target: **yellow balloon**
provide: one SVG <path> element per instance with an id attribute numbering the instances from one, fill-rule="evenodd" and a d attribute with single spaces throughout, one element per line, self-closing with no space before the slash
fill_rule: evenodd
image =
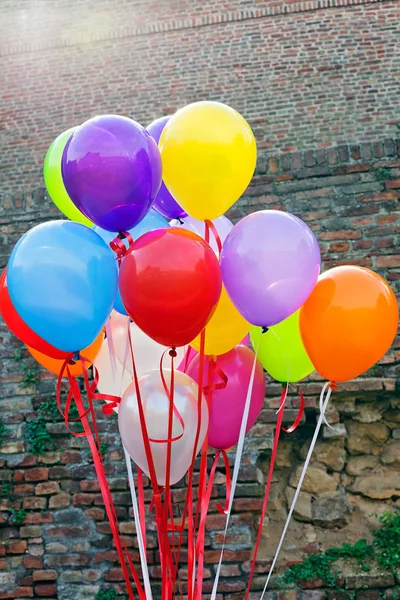
<path id="1" fill-rule="evenodd" d="M 251 326 L 237 310 L 234 306 L 229 297 L 223 285 L 219 302 L 213 315 L 206 327 L 205 332 L 205 355 L 217 356 L 226 353 L 240 343 L 248 333 Z M 190 344 L 195 350 L 200 351 L 200 334 Z"/>
<path id="2" fill-rule="evenodd" d="M 175 113 L 168 122 L 163 131 L 159 143 L 163 168 L 163 179 L 167 187 L 180 206 L 191 216 L 199 220 L 212 220 L 222 215 L 234 204 L 247 188 L 255 170 L 257 154 L 256 144 L 253 133 L 248 123 L 237 111 L 221 103 L 206 101 L 189 104 Z"/>

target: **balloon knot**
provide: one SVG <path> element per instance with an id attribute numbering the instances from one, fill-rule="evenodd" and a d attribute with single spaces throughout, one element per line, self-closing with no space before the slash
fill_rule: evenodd
<path id="1" fill-rule="evenodd" d="M 76 352 L 71 354 L 69 361 L 68 359 L 68 364 L 71 365 L 73 365 L 80 360 L 80 355 L 79 351 Z"/>
<path id="2" fill-rule="evenodd" d="M 177 357 L 177 353 L 175 348 L 171 348 L 169 352 L 169 356 L 173 358 L 176 358 Z"/>
<path id="3" fill-rule="evenodd" d="M 262 334 L 264 334 L 268 332 L 269 331 L 269 327 L 264 327 L 266 326 L 262 327 Z"/>
<path id="4" fill-rule="evenodd" d="M 332 381 L 331 380 L 329 388 L 333 391 L 335 391 L 339 389 L 339 388 L 336 382 Z"/>

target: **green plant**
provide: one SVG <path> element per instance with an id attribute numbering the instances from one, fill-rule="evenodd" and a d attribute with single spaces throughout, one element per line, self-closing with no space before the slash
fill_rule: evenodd
<path id="1" fill-rule="evenodd" d="M 9 523 L 12 524 L 19 526 L 24 522 L 27 516 L 27 511 L 23 509 L 18 509 L 20 510 L 12 510 L 10 515 L 9 518 Z"/>
<path id="2" fill-rule="evenodd" d="M 96 600 L 125 600 L 127 595 L 118 593 L 114 588 L 109 588 L 107 589 L 100 589 L 98 593 L 96 594 L 95 599 Z"/>
<path id="3" fill-rule="evenodd" d="M 374 538 L 373 545 L 376 550 L 378 565 L 382 568 L 395 572 L 400 566 L 400 511 L 394 512 L 386 511 L 380 518 L 381 527 L 373 533 Z"/>
<path id="4" fill-rule="evenodd" d="M 385 166 L 380 166 L 375 169 L 376 177 L 380 182 L 384 182 L 390 179 L 391 179 L 391 171 L 389 167 Z"/>
<path id="5" fill-rule="evenodd" d="M 374 563 L 378 568 L 396 572 L 400 567 L 400 511 L 393 512 L 387 511 L 379 519 L 380 527 L 373 534 L 373 541 L 371 545 L 364 539 L 360 539 L 354 544 L 345 543 L 341 547 L 328 549 L 324 552 L 308 555 L 301 563 L 293 565 L 283 574 L 282 580 L 283 584 L 297 584 L 312 579 L 321 580 L 327 587 L 332 588 L 339 593 L 345 591 L 339 586 L 338 579 L 339 571 L 334 570 L 334 563 L 341 559 L 346 560 L 355 559 L 363 572 L 369 571 Z M 396 597 L 400 598 L 400 593 Z"/>
<path id="6" fill-rule="evenodd" d="M 109 446 L 110 445 L 105 442 L 101 442 L 100 445 L 100 452 L 103 457 L 108 452 Z"/>
<path id="7" fill-rule="evenodd" d="M 34 386 L 38 383 L 40 377 L 40 373 L 38 367 L 31 367 L 28 365 L 23 365 L 23 373 L 24 371 L 23 379 L 21 385 L 22 388 L 26 388 Z"/>
<path id="8" fill-rule="evenodd" d="M 57 404 L 55 400 L 49 400 L 41 403 L 37 407 L 37 411 L 43 418 L 47 418 L 53 422 L 62 420 L 62 416 L 58 409 Z"/>
<path id="9" fill-rule="evenodd" d="M 0 496 L 7 499 L 12 500 L 14 499 L 13 487 L 11 483 L 6 481 L 3 481 L 0 490 Z"/>
<path id="10" fill-rule="evenodd" d="M 20 362 L 22 360 L 23 356 L 23 348 L 21 347 L 16 350 L 15 356 L 14 358 L 15 362 Z"/>
<path id="11" fill-rule="evenodd" d="M 0 446 L 2 446 L 6 437 L 7 437 L 8 431 L 8 427 L 5 425 L 3 420 L 1 418 L 0 420 Z"/>
<path id="12" fill-rule="evenodd" d="M 54 443 L 52 438 L 46 427 L 46 421 L 41 413 L 36 421 L 31 421 L 26 424 L 26 435 L 30 449 L 35 454 L 43 454 L 46 452 L 54 449 Z"/>
<path id="13" fill-rule="evenodd" d="M 292 583 L 298 583 L 312 579 L 317 579 L 321 581 L 330 588 L 335 588 L 338 592 L 342 590 L 338 585 L 337 578 L 339 571 L 333 571 L 333 564 L 340 559 L 356 559 L 361 567 L 361 571 L 368 571 L 370 567 L 364 561 L 373 559 L 374 555 L 374 549 L 365 539 L 361 539 L 353 545 L 346 543 L 337 548 L 331 548 L 322 553 L 312 554 L 308 555 L 302 563 L 291 566 L 283 575 L 283 582 L 287 584 Z"/>

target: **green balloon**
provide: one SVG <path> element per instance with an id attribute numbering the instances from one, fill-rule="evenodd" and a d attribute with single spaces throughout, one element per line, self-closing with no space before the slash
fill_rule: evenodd
<path id="1" fill-rule="evenodd" d="M 85 225 L 89 227 L 94 225 L 75 205 L 70 198 L 65 188 L 62 176 L 61 166 L 62 154 L 67 143 L 76 128 L 71 128 L 58 136 L 50 146 L 47 152 L 44 163 L 44 179 L 47 190 L 52 200 L 62 213 L 71 220 Z"/>
<path id="2" fill-rule="evenodd" d="M 301 338 L 299 326 L 299 311 L 297 311 L 289 317 L 277 325 L 271 326 L 266 333 L 262 333 L 262 328 L 253 326 L 250 330 L 250 336 L 254 348 L 258 347 L 258 357 L 264 368 L 271 376 L 274 380 L 284 383 L 292 383 L 297 382 L 303 379 L 314 371 L 314 367 L 307 354 Z"/>

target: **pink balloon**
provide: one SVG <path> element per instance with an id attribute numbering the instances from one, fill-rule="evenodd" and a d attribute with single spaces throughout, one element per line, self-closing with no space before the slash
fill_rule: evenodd
<path id="1" fill-rule="evenodd" d="M 222 389 L 212 390 L 209 422 L 208 441 L 210 446 L 219 449 L 225 449 L 234 446 L 238 441 L 243 414 L 254 358 L 254 352 L 245 346 L 240 345 L 225 354 L 217 357 L 216 362 L 216 368 L 221 369 L 228 378 L 226 387 Z M 265 394 L 265 379 L 261 363 L 257 360 L 254 383 L 252 392 L 250 408 L 246 432 L 248 432 L 257 419 L 263 406 Z M 188 375 L 198 382 L 199 378 L 199 355 L 197 355 L 191 363 L 188 369 Z M 204 373 L 207 374 L 211 358 L 205 356 L 205 366 Z M 216 374 L 213 383 L 219 383 L 219 379 Z M 206 374 L 203 386 L 208 384 Z"/>
<path id="2" fill-rule="evenodd" d="M 248 347 L 250 342 L 250 338 L 249 334 L 247 334 L 240 343 L 240 345 L 243 345 Z"/>

